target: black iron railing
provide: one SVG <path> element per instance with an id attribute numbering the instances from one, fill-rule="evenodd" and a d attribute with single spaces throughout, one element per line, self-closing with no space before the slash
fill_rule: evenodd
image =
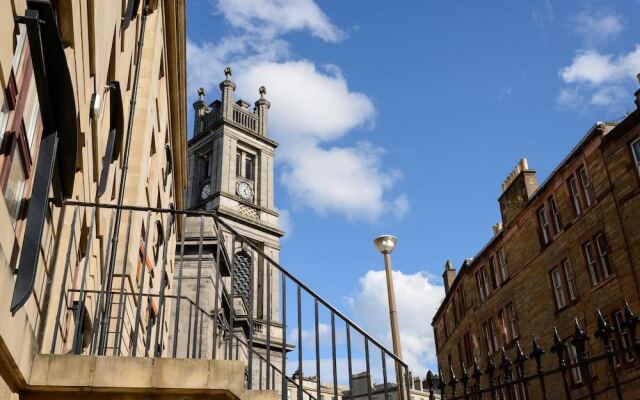
<path id="1" fill-rule="evenodd" d="M 41 347 L 52 354 L 68 353 L 133 357 L 159 357 L 242 360 L 247 364 L 246 388 L 276 390 L 286 399 L 289 391 L 295 391 L 297 398 L 321 399 L 321 384 L 333 386 L 333 397 L 338 400 L 347 386 L 353 394 L 353 375 L 366 372 L 369 389 L 375 381 L 384 384 L 386 400 L 392 398 L 409 399 L 409 372 L 406 364 L 343 314 L 277 263 L 260 245 L 243 236 L 214 212 L 94 204 L 69 201 L 65 203 L 62 214 L 64 228 L 58 232 L 50 264 L 56 266 L 59 277 L 51 292 L 52 311 Z M 305 377 L 314 377 L 315 391 L 305 388 Z M 118 211 L 122 217 L 121 229 L 114 224 Z"/>
<path id="2" fill-rule="evenodd" d="M 589 351 L 589 337 L 576 318 L 574 332 L 572 338 L 563 340 L 555 328 L 553 334 L 553 345 L 547 350 L 555 356 L 555 367 L 547 370 L 543 369 L 543 362 L 546 351 L 539 344 L 534 335 L 529 355 L 517 341 L 511 357 L 503 347 L 498 364 L 488 354 L 483 368 L 475 357 L 473 365 L 465 366 L 463 362 L 457 372 L 452 365 L 445 366 L 446 370 L 435 374 L 429 371 L 426 377 L 426 386 L 431 400 L 436 399 L 435 394 L 439 393 L 442 399 L 504 399 L 508 400 L 547 399 L 637 399 L 640 383 L 640 375 L 636 373 L 627 375 L 623 381 L 621 372 L 623 360 L 627 362 L 630 371 L 637 371 L 640 360 L 640 339 L 637 335 L 638 320 L 627 302 L 624 308 L 624 317 L 621 326 L 626 332 L 626 339 L 623 346 L 614 340 L 615 327 L 598 310 L 597 317 L 598 327 L 594 335 L 604 350 L 601 354 L 591 355 Z M 601 369 L 604 373 L 599 378 L 594 371 L 594 367 L 599 364 L 605 364 Z"/>

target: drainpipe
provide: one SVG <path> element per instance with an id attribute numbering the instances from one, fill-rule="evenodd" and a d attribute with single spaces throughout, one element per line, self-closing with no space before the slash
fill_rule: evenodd
<path id="1" fill-rule="evenodd" d="M 137 52 L 135 72 L 130 104 L 128 119 L 122 174 L 120 179 L 117 203 L 119 207 L 115 211 L 115 220 L 108 266 L 108 272 L 106 280 L 106 296 L 110 299 L 106 302 L 105 309 L 102 315 L 100 323 L 102 328 L 100 331 L 100 339 L 98 347 L 98 355 L 104 355 L 106 351 L 107 333 L 109 328 L 112 300 L 112 284 L 117 251 L 118 237 L 122 214 L 121 207 L 124 201 L 125 189 L 127 177 L 132 135 L 136 105 L 144 40 L 147 17 L 149 11 L 148 0 L 145 0 L 141 20 L 141 26 L 140 33 L 137 44 Z"/>

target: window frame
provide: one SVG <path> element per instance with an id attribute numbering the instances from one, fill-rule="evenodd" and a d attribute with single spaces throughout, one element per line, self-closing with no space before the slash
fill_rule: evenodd
<path id="1" fill-rule="evenodd" d="M 545 205 L 541 205 L 536 212 L 541 235 L 540 236 L 543 246 L 548 245 L 552 240 L 550 225 L 547 216 Z"/>
<path id="2" fill-rule="evenodd" d="M 581 194 L 580 193 L 576 177 L 572 174 L 567 180 L 567 183 L 574 213 L 574 217 L 577 217 L 583 214 Z"/>
<path id="3" fill-rule="evenodd" d="M 570 303 L 577 301 L 578 297 L 578 293 L 576 284 L 575 279 L 575 274 L 569 258 L 567 257 L 561 261 L 562 269 L 565 276 L 565 280 L 566 284 L 568 298 Z"/>
<path id="4" fill-rule="evenodd" d="M 554 297 L 554 301 L 557 311 L 564 309 L 568 304 L 564 290 L 564 286 L 562 278 L 562 270 L 556 265 L 549 273 L 551 282 L 552 290 Z M 557 276 L 557 282 L 556 278 Z"/>
<path id="5" fill-rule="evenodd" d="M 562 226 L 558 208 L 556 200 L 553 194 L 548 197 L 547 202 L 549 205 L 549 209 L 555 232 L 555 235 L 558 235 L 562 231 Z"/>
<path id="6" fill-rule="evenodd" d="M 496 252 L 497 256 L 503 284 L 509 279 L 510 275 L 509 276 L 508 264 L 506 258 L 506 253 L 503 246 Z"/>
<path id="7" fill-rule="evenodd" d="M 591 192 L 592 186 L 588 174 L 587 170 L 585 165 L 581 165 L 576 171 L 577 176 L 580 184 L 580 189 L 582 190 L 583 198 L 585 209 L 589 208 L 594 202 Z"/>
<path id="8" fill-rule="evenodd" d="M 639 178 L 640 178 L 640 137 L 638 137 L 630 143 L 630 147 L 633 159 L 634 159 L 635 163 L 636 171 Z M 636 150 L 636 145 L 637 147 L 637 153 Z"/>
<path id="9" fill-rule="evenodd" d="M 600 264 L 603 280 L 607 279 L 613 275 L 613 269 L 611 261 L 609 247 L 607 239 L 603 232 L 600 232 L 594 236 L 594 240 L 598 254 L 598 259 Z M 602 239 L 603 243 L 599 240 Z"/>

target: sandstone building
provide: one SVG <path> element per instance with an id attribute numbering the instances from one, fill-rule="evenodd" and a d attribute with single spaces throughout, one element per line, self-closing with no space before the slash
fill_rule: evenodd
<path id="1" fill-rule="evenodd" d="M 52 374 L 42 375 L 42 354 L 103 354 L 144 352 L 152 336 L 163 330 L 154 322 L 158 299 L 153 296 L 172 273 L 176 223 L 170 215 L 109 208 L 117 205 L 183 209 L 186 167 L 186 119 L 185 10 L 183 1 L 144 0 L 140 1 L 4 0 L 0 4 L 0 138 L 2 144 L 0 156 L 0 224 L 3 228 L 0 238 L 0 399 L 9 398 L 11 390 L 26 398 L 61 389 Z M 57 367 L 65 379 L 80 379 L 84 369 Z M 150 295 L 142 307 L 135 297 L 144 292 Z M 141 281 L 141 265 L 145 265 L 150 276 Z M 120 290 L 120 299 L 115 298 L 107 289 Z M 163 250 L 171 261 L 162 266 Z M 146 349 L 163 353 L 167 349 Z"/>
<path id="2" fill-rule="evenodd" d="M 567 345 L 563 356 L 572 367 L 568 370 L 569 391 L 574 399 L 587 395 L 587 375 L 576 365 L 578 353 L 572 341 L 576 320 L 590 337 L 587 346 L 589 354 L 603 354 L 603 343 L 596 338 L 598 309 L 612 328 L 616 367 L 625 398 L 638 398 L 640 385 L 637 353 L 632 351 L 634 337 L 625 322 L 624 307 L 626 300 L 634 311 L 640 310 L 640 171 L 640 110 L 636 109 L 619 123 L 596 123 L 545 181 L 539 183 L 535 173 L 523 159 L 502 185 L 503 192 L 498 199 L 503 222 L 494 225 L 494 236 L 475 257 L 466 260 L 457 272 L 449 261 L 443 274 L 446 296 L 432 321 L 440 367 L 447 378 L 451 365 L 459 377 L 463 364 L 471 374 L 475 357 L 484 365 L 489 353 L 497 366 L 501 361 L 501 348 L 513 360 L 518 340 L 528 356 L 534 335 L 548 354 L 552 352 L 554 327 Z M 615 398 L 612 376 L 606 360 L 591 365 L 593 389 L 602 398 Z M 547 378 L 549 393 L 564 393 L 561 380 Z M 543 370 L 548 371 L 558 366 L 558 360 L 553 354 L 543 358 Z M 502 398 L 523 398 L 522 390 L 498 392 Z M 537 398 L 537 383 L 531 383 L 531 398 Z M 496 369 L 496 383 L 506 380 Z M 640 90 L 636 94 L 636 103 L 640 108 Z M 535 368 L 530 366 L 529 375 L 535 374 Z"/>

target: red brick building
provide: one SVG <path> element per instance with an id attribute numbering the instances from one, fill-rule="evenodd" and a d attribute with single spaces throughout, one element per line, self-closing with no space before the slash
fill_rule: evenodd
<path id="1" fill-rule="evenodd" d="M 597 310 L 601 310 L 604 317 L 614 328 L 615 363 L 626 398 L 640 398 L 640 358 L 631 350 L 633 337 L 623 323 L 623 308 L 626 300 L 636 312 L 640 311 L 640 110 L 636 110 L 619 123 L 596 123 L 543 183 L 538 183 L 534 172 L 523 159 L 502 185 L 503 192 L 498 200 L 503 222 L 494 226 L 494 236 L 474 258 L 465 261 L 457 274 L 450 262 L 445 266 L 444 279 L 446 296 L 433 319 L 439 365 L 447 378 L 450 366 L 459 372 L 463 363 L 469 369 L 475 357 L 485 366 L 488 353 L 498 365 L 501 347 L 513 360 L 516 342 L 520 342 L 528 356 L 534 333 L 547 354 L 553 343 L 554 326 L 563 340 L 573 336 L 576 318 L 590 337 L 587 347 L 590 354 L 602 354 L 604 345 L 593 336 L 597 328 Z M 609 366 L 606 361 L 591 365 L 594 390 L 599 398 L 614 398 Z M 571 397 L 578 398 L 587 394 L 585 377 L 579 368 L 568 368 Z M 548 354 L 543 359 L 543 369 L 548 370 L 559 367 L 557 357 Z M 565 357 L 570 364 L 577 361 L 576 348 L 567 340 Z M 551 393 L 563 393 L 562 381 L 549 379 L 547 383 Z M 523 398 L 518 391 L 504 394 L 505 398 Z M 536 371 L 531 360 L 526 368 L 530 376 Z M 636 103 L 640 109 L 640 89 L 636 94 Z M 502 381 L 498 368 L 496 382 Z M 539 398 L 533 389 L 530 398 Z"/>

